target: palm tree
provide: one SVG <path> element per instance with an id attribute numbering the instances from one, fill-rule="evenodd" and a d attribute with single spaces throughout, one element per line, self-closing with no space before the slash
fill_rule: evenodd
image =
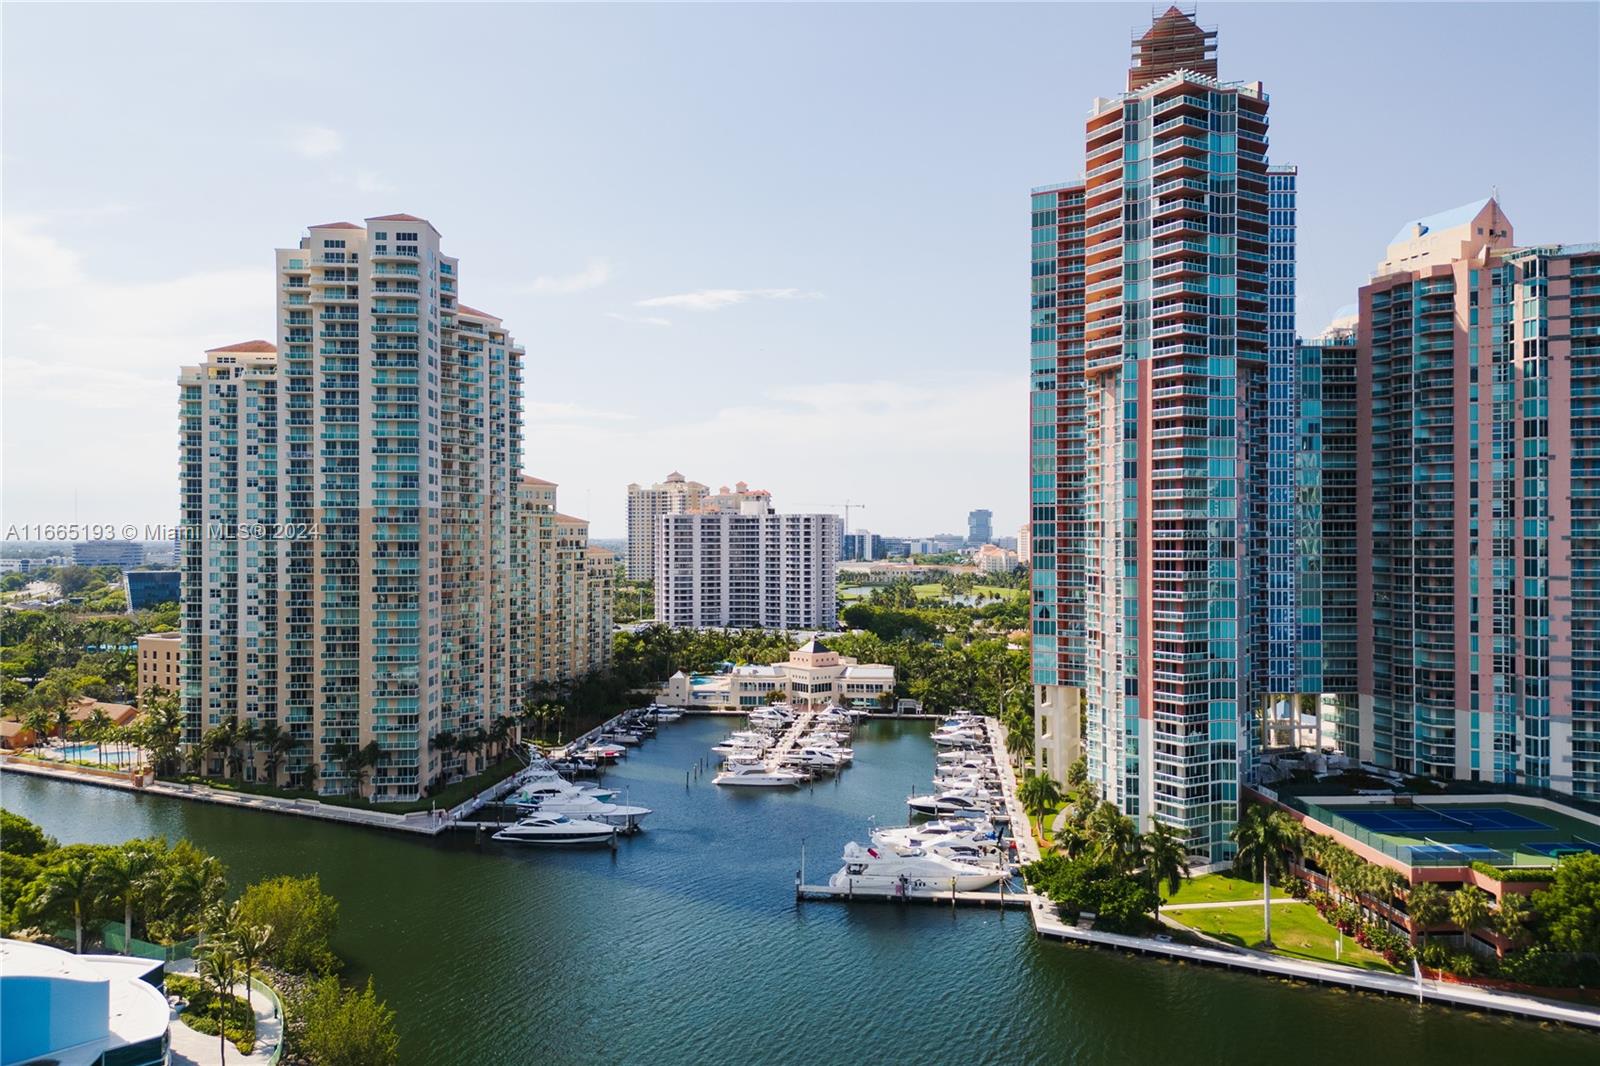
<path id="1" fill-rule="evenodd" d="M 177 912 L 178 924 L 183 931 L 203 929 L 206 914 L 222 896 L 226 886 L 225 874 L 221 862 L 210 855 L 197 861 L 178 865 L 167 883 L 164 901 L 169 908 Z"/>
<path id="2" fill-rule="evenodd" d="M 1236 864 L 1251 870 L 1260 869 L 1263 887 L 1264 946 L 1271 949 L 1271 880 L 1274 874 L 1280 875 L 1287 871 L 1289 855 L 1298 853 L 1302 836 L 1299 825 L 1281 811 L 1269 811 L 1264 806 L 1252 805 L 1245 809 L 1229 837 L 1238 845 Z"/>
<path id="3" fill-rule="evenodd" d="M 1018 797 L 1026 809 L 1043 828 L 1042 821 L 1046 813 L 1060 802 L 1061 796 L 1057 782 L 1046 774 L 1028 773 L 1018 789 Z"/>
<path id="4" fill-rule="evenodd" d="M 90 864 L 82 858 L 74 858 L 45 869 L 40 876 L 41 890 L 36 902 L 42 907 L 71 906 L 75 930 L 75 951 L 81 955 L 83 951 L 83 923 L 97 896 L 97 889 Z"/>
<path id="5" fill-rule="evenodd" d="M 226 1023 L 227 1009 L 237 975 L 238 960 L 237 949 L 231 938 L 223 935 L 217 935 L 195 950 L 198 977 L 211 987 L 215 998 L 219 1038 L 219 1062 L 226 1064 Z"/>
<path id="6" fill-rule="evenodd" d="M 272 929 L 271 925 L 249 922 L 241 912 L 240 903 L 236 901 L 232 906 L 229 917 L 231 936 L 239 960 L 243 967 L 247 1005 L 253 1010 L 252 985 L 253 967 L 262 957 L 271 938 Z"/>
<path id="7" fill-rule="evenodd" d="M 1451 894 L 1449 902 L 1449 910 L 1451 919 L 1462 931 L 1464 938 L 1470 938 L 1474 930 L 1486 924 L 1490 915 L 1489 896 L 1475 886 L 1469 885 Z"/>
<path id="8" fill-rule="evenodd" d="M 179 695 L 154 685 L 138 697 L 144 712 L 141 718 L 145 734 L 145 743 L 154 759 L 158 770 L 169 771 L 181 743 L 184 721 Z"/>
<path id="9" fill-rule="evenodd" d="M 255 745 L 261 738 L 261 727 L 255 718 L 247 718 L 239 730 L 237 736 L 238 741 L 244 745 L 246 749 L 244 756 L 240 759 L 240 766 L 247 765 L 253 770 L 255 766 Z"/>
<path id="10" fill-rule="evenodd" d="M 1034 737 L 1031 732 L 1018 728 L 1008 728 L 1006 736 L 1005 745 L 1008 753 L 1020 764 L 1033 756 L 1035 745 Z"/>
<path id="11" fill-rule="evenodd" d="M 1145 874 L 1157 895 L 1156 917 L 1159 921 L 1160 889 L 1164 884 L 1169 895 L 1175 895 L 1179 890 L 1182 880 L 1188 878 L 1190 869 L 1187 851 L 1182 836 L 1171 825 L 1155 820 L 1151 831 L 1140 837 L 1140 842 Z"/>
<path id="12" fill-rule="evenodd" d="M 1449 904 L 1444 893 L 1435 883 L 1424 882 L 1416 885 L 1411 889 L 1407 899 L 1407 907 L 1408 913 L 1421 935 L 1424 946 L 1427 946 L 1428 928 L 1446 920 L 1449 915 Z"/>
<path id="13" fill-rule="evenodd" d="M 1527 896 L 1514 893 L 1506 893 L 1500 900 L 1498 908 L 1494 911 L 1493 920 L 1495 932 L 1506 939 L 1514 947 L 1525 932 L 1526 924 L 1531 914 L 1530 900 Z"/>
<path id="14" fill-rule="evenodd" d="M 88 739 L 96 743 L 97 760 L 102 766 L 104 761 L 104 744 L 113 725 L 112 721 L 102 708 L 96 706 L 86 720 L 80 724 L 80 732 Z"/>
<path id="15" fill-rule="evenodd" d="M 1110 864 L 1119 873 L 1126 873 L 1138 859 L 1140 844 L 1136 826 L 1132 819 L 1122 814 L 1112 802 L 1100 803 L 1086 821 L 1084 827 L 1091 840 L 1091 849 L 1097 860 Z"/>
<path id="16" fill-rule="evenodd" d="M 35 705 L 27 708 L 22 714 L 22 722 L 25 727 L 33 736 L 33 742 L 35 746 L 41 746 L 47 737 L 53 721 L 51 713 L 47 708 L 41 705 Z"/>
<path id="17" fill-rule="evenodd" d="M 259 739 L 265 750 L 264 768 L 267 776 L 267 783 L 275 786 L 277 782 L 277 770 L 284 754 L 279 747 L 285 734 L 281 726 L 275 721 L 269 721 L 260 728 Z"/>
<path id="18" fill-rule="evenodd" d="M 1053 838 L 1058 852 L 1070 859 L 1075 859 L 1087 854 L 1093 844 L 1093 839 L 1082 823 L 1069 817 L 1062 820 L 1061 825 L 1054 831 Z"/>
<path id="19" fill-rule="evenodd" d="M 152 853 L 141 842 L 134 842 L 103 854 L 93 867 L 92 876 L 98 888 L 104 895 L 114 899 L 120 899 L 124 907 L 124 954 L 131 954 L 132 924 L 135 898 L 144 893 L 153 863 Z"/>

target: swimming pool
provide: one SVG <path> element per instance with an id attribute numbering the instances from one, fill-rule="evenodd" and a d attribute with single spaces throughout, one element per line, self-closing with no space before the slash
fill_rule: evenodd
<path id="1" fill-rule="evenodd" d="M 79 742 L 66 744 L 60 749 L 63 760 L 102 763 L 112 765 L 129 765 L 137 760 L 138 753 L 134 750 Z M 103 753 L 98 750 L 103 747 Z"/>

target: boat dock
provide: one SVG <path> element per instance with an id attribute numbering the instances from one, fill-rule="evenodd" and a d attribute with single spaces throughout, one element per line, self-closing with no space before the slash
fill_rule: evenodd
<path id="1" fill-rule="evenodd" d="M 817 711 L 799 711 L 795 720 L 780 737 L 777 742 L 767 753 L 767 758 L 780 757 L 787 754 L 796 748 L 804 737 L 809 735 L 812 724 L 817 716 Z"/>
<path id="2" fill-rule="evenodd" d="M 796 884 L 796 899 L 851 902 L 860 900 L 889 903 L 912 903 L 954 906 L 1011 907 L 1025 908 L 1030 906 L 1031 898 L 1027 892 L 1012 889 L 997 891 L 940 891 L 928 889 L 909 889 L 903 894 L 897 894 L 890 888 L 849 888 L 839 889 L 826 885 L 812 885 Z"/>

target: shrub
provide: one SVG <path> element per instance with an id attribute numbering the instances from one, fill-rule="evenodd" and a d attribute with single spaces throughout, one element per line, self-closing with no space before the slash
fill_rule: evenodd
<path id="1" fill-rule="evenodd" d="M 283 876 L 253 884 L 246 889 L 237 904 L 240 919 L 248 924 L 269 927 L 271 931 L 261 958 L 277 967 L 290 972 L 319 974 L 334 971 L 340 963 L 331 948 L 331 939 L 337 925 L 338 905 L 336 900 L 321 890 L 319 878 L 315 875 L 305 878 Z"/>
<path id="2" fill-rule="evenodd" d="M 391 1066 L 398 1061 L 399 1038 L 394 1029 L 394 1012 L 375 996 L 371 978 L 363 990 L 341 988 L 336 978 L 325 977 L 308 986 L 300 1006 L 304 1019 L 301 1039 L 306 1057 L 320 1066 Z"/>
<path id="3" fill-rule="evenodd" d="M 20 856 L 35 856 L 58 848 L 57 842 L 31 821 L 10 811 L 0 808 L 0 848 L 10 854 Z"/>
<path id="4" fill-rule="evenodd" d="M 184 999 L 186 1004 L 180 1016 L 183 1022 L 191 1029 L 212 1036 L 218 1036 L 217 1004 L 214 991 L 196 979 L 182 975 L 171 975 L 165 981 L 168 993 Z M 224 1035 L 243 1054 L 252 1054 L 255 1042 L 255 1015 L 244 999 L 234 995 L 229 995 L 222 1011 L 226 1029 Z"/>
<path id="5" fill-rule="evenodd" d="M 1025 867 L 1023 872 L 1029 883 L 1043 893 L 1066 913 L 1095 912 L 1098 922 L 1113 930 L 1137 927 L 1156 909 L 1159 899 L 1155 891 L 1142 881 L 1116 872 L 1109 864 L 1082 857 L 1070 859 L 1060 854 L 1051 854 Z"/>

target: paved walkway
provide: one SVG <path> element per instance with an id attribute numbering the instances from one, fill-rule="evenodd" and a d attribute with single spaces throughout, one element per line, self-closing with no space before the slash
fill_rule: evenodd
<path id="1" fill-rule="evenodd" d="M 69 765 L 43 765 L 35 761 L 0 756 L 0 770 L 43 776 L 74 783 L 262 811 L 284 815 L 304 817 L 433 836 L 446 830 L 452 822 L 446 811 L 424 811 L 403 815 L 323 803 L 314 800 L 286 798 L 233 791 L 201 785 L 156 781 L 144 786 L 137 785 L 125 776 L 104 772 L 82 772 Z M 515 775 L 490 788 L 511 788 Z"/>
<path id="2" fill-rule="evenodd" d="M 252 993 L 256 1016 L 256 1042 L 251 1055 L 243 1055 L 231 1042 L 227 1045 L 226 1062 L 230 1066 L 267 1066 L 282 1039 L 282 1022 L 270 997 L 256 991 Z M 175 1066 L 221 1066 L 223 1060 L 219 1037 L 202 1033 L 188 1027 L 174 1012 L 170 1030 L 171 1063 Z M 173 964 L 170 972 L 194 976 L 194 960 Z M 234 994 L 245 997 L 245 987 L 242 983 L 234 986 Z"/>

